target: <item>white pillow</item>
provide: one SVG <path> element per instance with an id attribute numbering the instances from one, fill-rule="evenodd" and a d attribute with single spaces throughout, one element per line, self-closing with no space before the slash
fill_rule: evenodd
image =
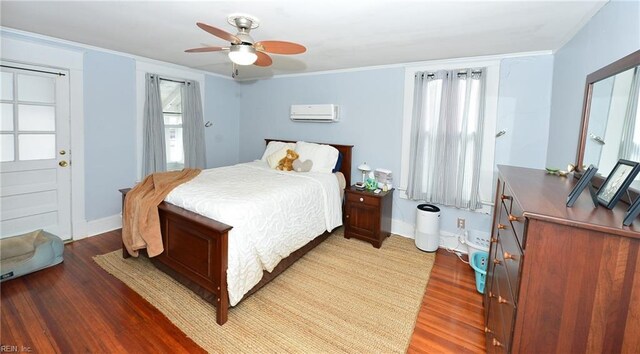
<path id="1" fill-rule="evenodd" d="M 272 169 L 275 169 L 278 165 L 281 159 L 282 160 L 287 154 L 287 148 L 283 148 L 275 152 L 267 157 L 267 161 L 269 165 Z"/>
<path id="2" fill-rule="evenodd" d="M 312 164 L 311 172 L 331 173 L 335 166 L 340 152 L 334 147 L 327 145 L 303 142 L 299 140 L 296 144 L 295 150 L 299 155 L 300 161 L 311 160 L 313 165 Z"/>
<path id="3" fill-rule="evenodd" d="M 286 153 L 286 149 L 289 149 L 294 150 L 296 145 L 295 143 L 286 143 L 279 141 L 270 141 L 267 146 L 265 150 L 261 159 L 263 161 L 267 162 L 267 159 L 271 154 L 284 148 Z"/>

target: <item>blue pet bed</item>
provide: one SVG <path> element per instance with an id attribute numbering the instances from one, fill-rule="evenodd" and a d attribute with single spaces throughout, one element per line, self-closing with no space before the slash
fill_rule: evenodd
<path id="1" fill-rule="evenodd" d="M 59 237 L 42 230 L 38 230 L 25 234 L 11 237 L 0 240 L 0 281 L 2 282 L 58 264 L 63 261 L 63 242 Z"/>

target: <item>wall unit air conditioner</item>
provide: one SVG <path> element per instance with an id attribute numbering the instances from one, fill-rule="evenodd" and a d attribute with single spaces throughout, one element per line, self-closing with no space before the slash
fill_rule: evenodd
<path id="1" fill-rule="evenodd" d="M 305 122 L 338 122 L 338 106 L 333 104 L 317 104 L 315 105 L 291 105 L 290 114 L 290 119 L 294 121 Z"/>

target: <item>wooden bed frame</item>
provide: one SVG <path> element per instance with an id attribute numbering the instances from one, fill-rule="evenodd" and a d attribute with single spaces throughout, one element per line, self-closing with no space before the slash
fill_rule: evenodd
<path id="1" fill-rule="evenodd" d="M 158 207 L 164 251 L 156 257 L 150 258 L 155 266 L 198 294 L 207 301 L 215 305 L 217 323 L 222 326 L 228 318 L 229 299 L 227 289 L 228 243 L 228 233 L 233 227 L 168 203 L 162 202 Z M 325 232 L 281 261 L 271 273 L 265 271 L 262 280 L 245 295 L 244 299 L 269 282 L 309 251 L 326 239 L 331 233 Z M 340 169 L 346 180 L 346 188 L 350 186 L 351 169 L 352 161 L 352 145 L 325 144 L 335 147 L 342 155 L 342 164 Z M 296 142 L 284 140 L 265 139 L 267 145 L 271 141 Z M 123 245 L 123 257 L 128 259 L 129 255 Z M 123 200 L 129 189 L 122 189 Z"/>

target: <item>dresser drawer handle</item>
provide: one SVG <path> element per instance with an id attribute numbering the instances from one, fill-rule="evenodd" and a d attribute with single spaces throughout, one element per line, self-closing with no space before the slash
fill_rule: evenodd
<path id="1" fill-rule="evenodd" d="M 493 333 L 493 331 L 489 329 L 489 328 L 485 326 L 484 329 L 485 333 Z"/>
<path id="2" fill-rule="evenodd" d="M 504 259 L 507 260 L 512 259 L 510 260 L 515 260 L 515 259 L 514 255 L 511 254 L 507 252 L 504 252 L 503 255 Z"/>
<path id="3" fill-rule="evenodd" d="M 361 202 L 364 202 L 364 198 L 360 197 L 362 198 L 359 198 L 360 203 Z"/>
<path id="4" fill-rule="evenodd" d="M 500 265 L 501 263 L 501 261 L 497 259 L 494 259 L 493 262 L 495 265 Z"/>
<path id="5" fill-rule="evenodd" d="M 502 224 L 498 223 L 500 224 L 497 224 L 497 229 L 502 230 L 506 229 L 506 225 Z"/>
<path id="6" fill-rule="evenodd" d="M 492 342 L 493 346 L 500 347 L 503 345 L 496 339 L 494 337 Z"/>
<path id="7" fill-rule="evenodd" d="M 491 237 L 490 241 L 492 242 L 490 243 L 497 243 L 497 238 L 495 237 Z"/>
<path id="8" fill-rule="evenodd" d="M 519 217 L 515 216 L 516 215 L 509 214 L 508 216 L 508 220 L 511 221 L 519 221 Z"/>
<path id="9" fill-rule="evenodd" d="M 501 196 L 501 200 L 510 200 L 513 198 L 510 196 L 502 194 Z"/>
<path id="10" fill-rule="evenodd" d="M 488 297 L 491 298 L 496 298 L 496 295 L 494 294 L 490 291 L 489 290 Z"/>
<path id="11" fill-rule="evenodd" d="M 347 214 L 346 217 L 347 219 L 351 216 Z"/>
<path id="12" fill-rule="evenodd" d="M 508 304 L 508 303 L 507 299 L 500 296 L 498 296 L 498 303 L 503 304 Z"/>

